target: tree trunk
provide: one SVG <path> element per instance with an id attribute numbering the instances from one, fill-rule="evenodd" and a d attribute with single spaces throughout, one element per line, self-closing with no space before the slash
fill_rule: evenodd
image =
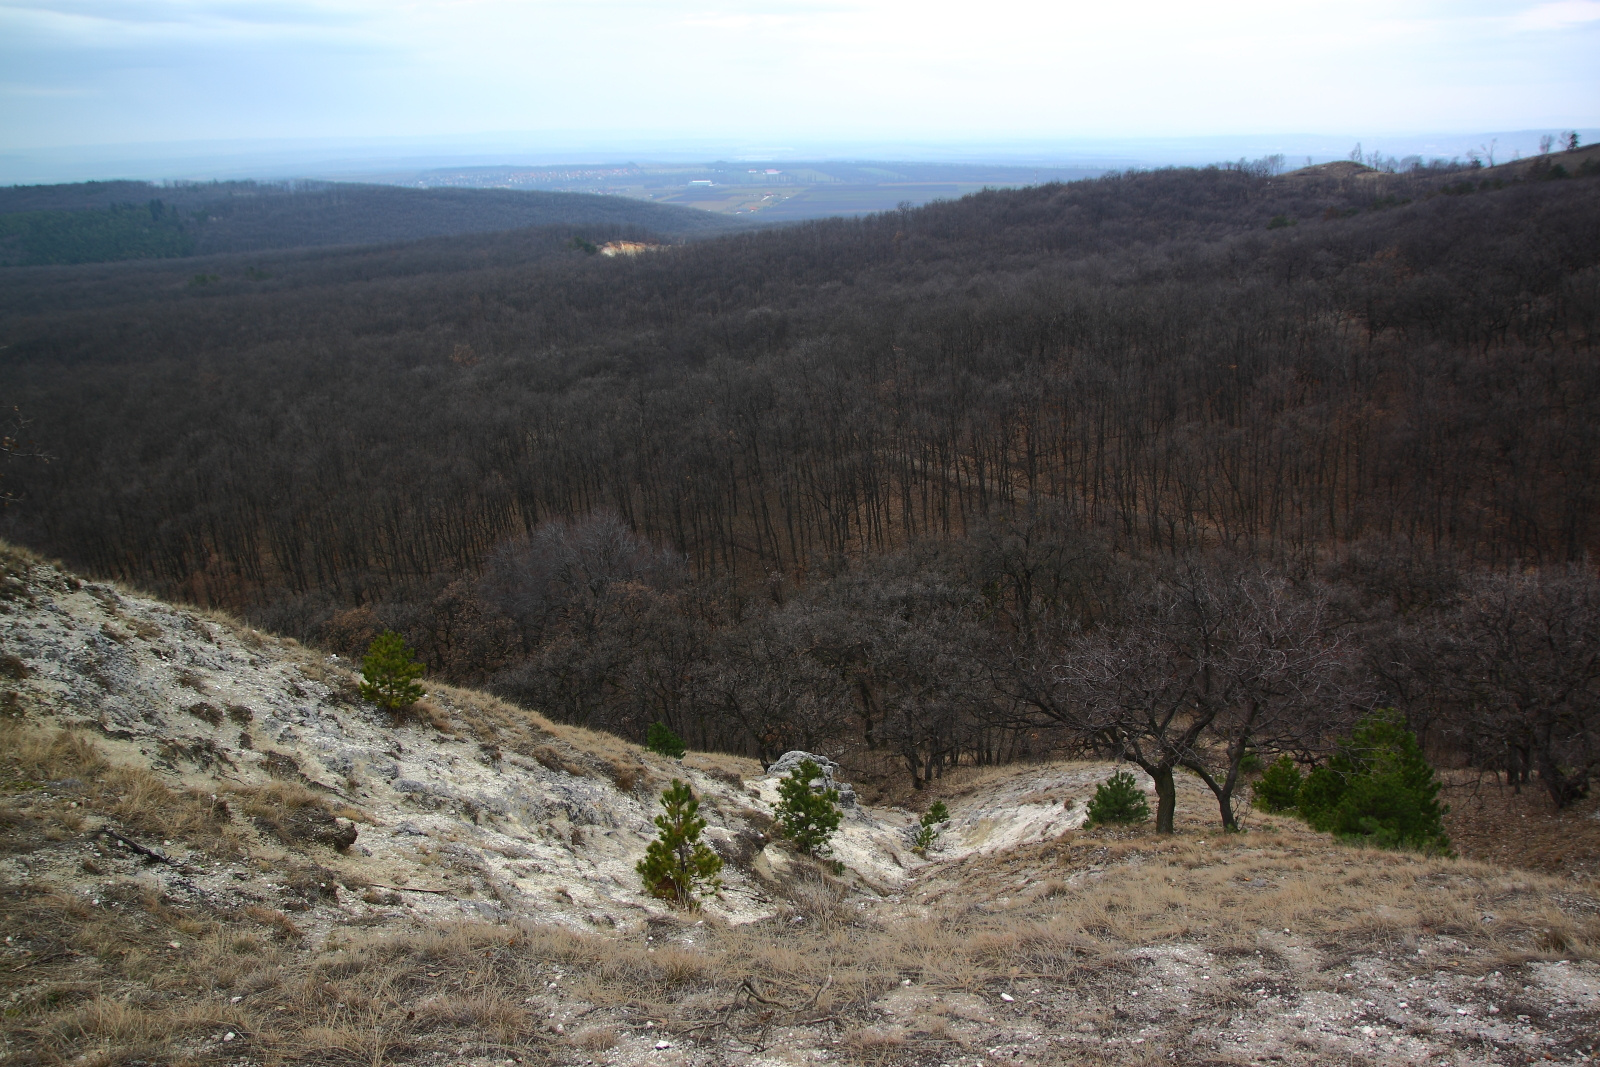
<path id="1" fill-rule="evenodd" d="M 1237 821 L 1232 808 L 1232 791 L 1228 788 L 1224 788 L 1216 792 L 1223 828 L 1227 830 L 1235 831 L 1239 829 Z"/>
<path id="2" fill-rule="evenodd" d="M 1156 824 L 1156 832 L 1160 834 L 1172 834 L 1174 830 L 1175 804 L 1175 786 L 1172 766 L 1161 765 L 1149 770 L 1154 782 L 1158 800 Z"/>

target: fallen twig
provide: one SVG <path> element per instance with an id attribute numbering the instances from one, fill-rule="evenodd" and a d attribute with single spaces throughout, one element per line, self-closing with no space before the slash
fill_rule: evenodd
<path id="1" fill-rule="evenodd" d="M 819 1000 L 822 993 L 828 989 L 831 985 L 833 978 L 832 974 L 829 974 L 823 983 L 819 986 L 806 1006 L 805 1010 L 815 1007 Z"/>
<path id="2" fill-rule="evenodd" d="M 176 866 L 176 862 L 158 851 L 143 846 L 122 834 L 111 829 L 103 827 L 95 831 L 95 835 L 108 837 L 129 850 L 151 861 Z"/>
<path id="3" fill-rule="evenodd" d="M 366 883 L 374 887 L 400 892 L 417 892 L 444 895 L 448 895 L 451 891 L 447 889 L 434 889 L 404 886 L 396 886 L 373 882 Z"/>
<path id="4" fill-rule="evenodd" d="M 751 978 L 745 978 L 741 984 L 741 989 L 749 998 L 766 1005 L 781 1008 L 787 1011 L 796 1010 L 781 1001 L 767 998 L 759 992 L 755 985 L 755 980 Z"/>

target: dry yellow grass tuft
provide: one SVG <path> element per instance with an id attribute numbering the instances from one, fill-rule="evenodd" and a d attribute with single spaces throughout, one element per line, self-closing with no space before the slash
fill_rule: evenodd
<path id="1" fill-rule="evenodd" d="M 0 791 L 15 794 L 51 784 L 62 794 L 70 794 L 77 799 L 55 801 L 58 824 L 70 824 L 77 812 L 100 814 L 114 820 L 129 831 L 159 838 L 182 838 L 204 848 L 231 855 L 242 850 L 238 828 L 230 825 L 226 805 L 213 796 L 193 791 L 171 789 L 152 771 L 144 767 L 114 764 L 106 760 L 87 736 L 75 730 L 43 730 L 13 719 L 0 722 Z"/>
<path id="2" fill-rule="evenodd" d="M 324 844 L 341 851 L 353 844 L 357 837 L 355 822 L 366 821 L 364 815 L 356 809 L 343 805 L 331 807 L 323 796 L 297 783 L 282 780 L 255 787 L 235 786 L 230 792 L 237 810 L 259 829 L 286 844 Z"/>

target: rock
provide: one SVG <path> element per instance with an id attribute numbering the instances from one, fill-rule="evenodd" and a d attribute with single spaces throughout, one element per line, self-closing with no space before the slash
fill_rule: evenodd
<path id="1" fill-rule="evenodd" d="M 832 780 L 838 769 L 838 763 L 824 756 L 799 750 L 792 750 L 785 753 L 769 767 L 767 772 L 769 776 L 780 777 L 789 775 L 803 762 L 808 760 L 816 764 L 823 772 L 825 778 Z"/>
<path id="2" fill-rule="evenodd" d="M 799 750 L 792 750 L 785 753 L 768 768 L 768 777 L 784 777 L 789 775 L 802 763 L 808 760 L 816 764 L 823 772 L 823 778 L 814 780 L 812 784 L 814 789 L 834 788 L 838 790 L 840 807 L 853 810 L 858 804 L 854 788 L 848 783 L 837 780 L 838 764 L 827 757 Z"/>

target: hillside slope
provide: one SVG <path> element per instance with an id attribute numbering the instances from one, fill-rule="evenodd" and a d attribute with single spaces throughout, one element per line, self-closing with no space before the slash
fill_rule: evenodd
<path id="1" fill-rule="evenodd" d="M 910 854 L 904 810 L 851 809 L 837 847 L 839 875 L 767 841 L 775 783 L 755 762 L 700 754 L 669 761 L 607 735 L 561 726 L 474 692 L 436 686 L 411 720 L 397 724 L 355 695 L 353 677 L 339 660 L 234 623 L 89 581 L 7 548 L 0 594 L 0 921 L 5 1063 L 866 1063 L 1279 1062 L 1522 1063 L 1545 1055 L 1576 1063 L 1592 1053 L 1600 1008 L 1600 897 L 1593 886 L 1462 862 L 1344 849 L 1287 824 L 1217 839 L 1192 820 L 1167 840 L 1140 831 L 1081 830 L 1084 802 L 1110 765 L 1056 764 L 995 771 L 947 786 L 953 822 L 928 860 Z M 632 869 L 650 835 L 655 792 L 676 775 L 700 793 L 729 885 L 699 913 L 676 913 L 640 894 Z M 1184 811 L 1206 814 L 1193 783 L 1185 783 Z"/>
<path id="2" fill-rule="evenodd" d="M 412 189 L 381 185 L 326 183 L 265 184 L 244 182 L 160 186 L 132 181 L 0 189 L 0 266 L 82 263 L 265 251 L 288 248 L 399 243 L 434 237 L 513 230 L 539 226 L 626 226 L 670 236 L 737 230 L 739 222 L 695 209 L 592 194 L 479 189 Z"/>

